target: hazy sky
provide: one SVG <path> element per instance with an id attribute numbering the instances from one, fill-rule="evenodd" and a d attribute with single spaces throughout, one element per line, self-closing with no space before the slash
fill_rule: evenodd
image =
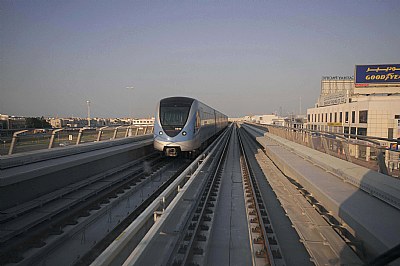
<path id="1" fill-rule="evenodd" d="M 269 113 L 281 110 L 285 113 L 298 113 L 300 96 L 303 110 L 314 105 L 319 94 L 321 76 L 353 75 L 355 64 L 400 63 L 400 1 L 236 1 L 69 1 L 14 1 L 0 0 L 0 113 L 29 116 L 86 116 L 86 100 L 90 100 L 92 117 L 121 117 L 131 115 L 138 117 L 153 115 L 157 103 L 161 98 L 169 96 L 188 96 L 196 98 L 230 116 Z"/>

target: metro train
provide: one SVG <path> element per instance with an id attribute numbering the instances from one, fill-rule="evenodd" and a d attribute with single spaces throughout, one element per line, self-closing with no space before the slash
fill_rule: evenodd
<path id="1" fill-rule="evenodd" d="M 182 153 L 187 154 L 193 154 L 202 149 L 206 146 L 208 141 L 222 130 L 228 125 L 228 120 L 227 116 L 199 101 L 195 99 L 187 97 L 171 97 L 163 99 L 159 102 L 155 116 L 154 127 L 154 149 L 164 152 L 166 156 L 177 156 Z"/>

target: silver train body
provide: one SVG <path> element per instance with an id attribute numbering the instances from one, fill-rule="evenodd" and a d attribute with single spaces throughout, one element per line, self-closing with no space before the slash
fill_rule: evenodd
<path id="1" fill-rule="evenodd" d="M 225 128 L 228 124 L 228 120 L 227 116 L 208 106 L 195 99 L 184 97 L 169 97 L 161 100 L 158 105 L 155 117 L 154 128 L 154 148 L 165 153 L 166 156 L 176 156 L 182 152 L 194 152 L 203 148 L 206 144 L 208 140 Z"/>

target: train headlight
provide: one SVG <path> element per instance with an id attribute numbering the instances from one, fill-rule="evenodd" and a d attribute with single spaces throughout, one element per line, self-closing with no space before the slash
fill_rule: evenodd
<path id="1" fill-rule="evenodd" d="M 186 130 L 185 132 L 184 130 L 182 133 L 183 136 L 186 136 L 187 134 Z"/>
<path id="2" fill-rule="evenodd" d="M 164 133 L 161 131 L 160 130 L 159 135 L 162 135 Z"/>

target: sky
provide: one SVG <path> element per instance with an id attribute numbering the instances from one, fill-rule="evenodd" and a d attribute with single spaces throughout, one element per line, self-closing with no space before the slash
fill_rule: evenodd
<path id="1" fill-rule="evenodd" d="M 171 96 L 187 96 L 195 98 L 224 113 L 231 117 L 278 112 L 282 114 L 305 112 L 307 108 L 313 107 L 320 93 L 321 76 L 352 76 L 356 64 L 381 64 L 400 63 L 400 2 L 396 0 L 371 1 L 367 0 L 341 1 L 263 1 L 259 0 L 247 1 L 132 1 L 70 0 L 66 1 L 2 0 L 0 4 L 0 114 L 55 117 L 85 117 L 87 111 L 86 100 L 90 101 L 91 117 L 153 117 L 159 99 Z"/>

